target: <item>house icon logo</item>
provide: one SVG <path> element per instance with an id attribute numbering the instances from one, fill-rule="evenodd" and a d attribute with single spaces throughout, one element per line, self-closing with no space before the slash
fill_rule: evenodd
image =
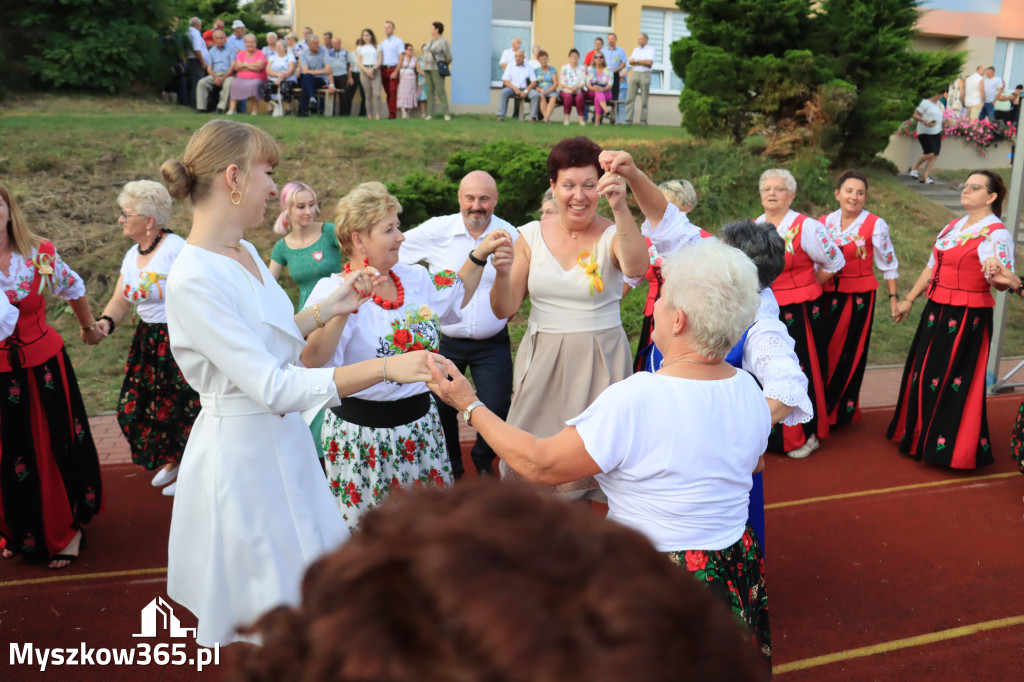
<path id="1" fill-rule="evenodd" d="M 182 628 L 177 617 L 173 613 L 173 608 L 161 597 L 156 597 L 141 610 L 141 633 L 132 635 L 136 638 L 148 638 L 157 636 L 158 624 L 162 624 L 162 629 L 168 632 L 171 637 L 186 637 L 190 634 L 194 639 L 196 635 L 196 628 Z"/>

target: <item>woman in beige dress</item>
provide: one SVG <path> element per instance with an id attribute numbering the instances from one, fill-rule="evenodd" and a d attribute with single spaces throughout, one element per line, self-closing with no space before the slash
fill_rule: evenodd
<path id="1" fill-rule="evenodd" d="M 647 246 L 626 203 L 625 182 L 618 174 L 604 174 L 599 162 L 600 147 L 584 136 L 564 140 L 554 147 L 547 162 L 549 177 L 558 213 L 521 228 L 512 264 L 495 265 L 498 272 L 490 294 L 494 315 L 504 319 L 515 314 L 528 294 L 532 303 L 526 334 L 515 357 L 514 394 L 507 422 L 544 439 L 561 431 L 566 421 L 584 411 L 603 390 L 631 374 L 631 355 L 620 312 L 623 276 L 641 277 L 648 266 Z M 573 492 L 580 497 L 598 486 L 590 477 L 556 487 L 558 492 Z M 614 223 L 596 213 L 601 196 L 606 198 L 615 217 Z M 516 475 L 502 462 L 502 476 Z"/>

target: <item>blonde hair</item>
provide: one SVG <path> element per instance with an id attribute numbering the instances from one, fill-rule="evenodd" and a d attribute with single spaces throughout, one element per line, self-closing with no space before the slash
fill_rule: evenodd
<path id="1" fill-rule="evenodd" d="M 352 234 L 357 232 L 365 236 L 373 226 L 385 218 L 390 212 L 401 213 L 402 207 L 397 198 L 390 194 L 384 184 L 377 182 L 367 182 L 358 185 L 338 201 L 335 223 L 335 232 L 341 249 L 351 258 L 353 246 Z"/>
<path id="2" fill-rule="evenodd" d="M 760 304 L 758 272 L 755 265 L 742 251 L 714 240 L 700 240 L 699 242 L 666 259 L 662 268 L 664 279 L 662 294 L 666 306 L 671 310 L 681 310 L 687 316 L 693 347 L 703 356 L 715 359 L 724 357 L 753 323 Z"/>
<path id="3" fill-rule="evenodd" d="M 280 161 L 281 155 L 277 142 L 266 131 L 250 124 L 219 118 L 206 124 L 191 136 L 181 160 L 173 159 L 164 162 L 161 168 L 161 174 L 171 196 L 178 200 L 188 198 L 195 204 L 202 202 L 210 194 L 216 176 L 232 165 L 237 165 L 246 175 L 253 164 L 263 161 L 275 167 Z"/>
<path id="4" fill-rule="evenodd" d="M 13 200 L 13 196 L 5 185 L 0 182 L 0 195 L 8 206 L 9 218 L 6 226 L 7 234 L 12 246 L 12 250 L 23 256 L 29 256 L 34 248 L 41 242 L 41 238 L 31 232 L 18 204 Z"/>
<path id="5" fill-rule="evenodd" d="M 167 226 L 171 215 L 172 199 L 164 185 L 150 180 L 140 180 L 127 183 L 118 197 L 117 202 L 123 209 L 126 204 L 130 204 L 142 217 L 152 217 L 157 227 Z"/>
<path id="6" fill-rule="evenodd" d="M 672 201 L 680 209 L 685 206 L 689 206 L 689 210 L 693 210 L 696 206 L 697 202 L 697 196 L 694 187 L 688 180 L 682 179 L 672 179 L 664 182 L 658 185 L 658 189 Z"/>

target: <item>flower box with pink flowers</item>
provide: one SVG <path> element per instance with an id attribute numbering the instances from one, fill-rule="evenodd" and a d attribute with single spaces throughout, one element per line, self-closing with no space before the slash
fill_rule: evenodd
<path id="1" fill-rule="evenodd" d="M 1016 126 L 1007 122 L 971 120 L 965 116 L 951 110 L 945 110 L 943 121 L 943 137 L 941 150 L 935 169 L 950 169 L 961 170 L 1005 168 L 1011 165 L 1010 155 L 1017 133 Z M 901 171 L 913 164 L 922 153 L 917 137 L 917 123 L 913 120 L 904 122 L 890 138 L 889 144 L 881 156 L 893 162 Z"/>

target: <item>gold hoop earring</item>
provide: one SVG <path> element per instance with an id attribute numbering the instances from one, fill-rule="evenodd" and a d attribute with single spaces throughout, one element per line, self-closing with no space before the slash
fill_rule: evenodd
<path id="1" fill-rule="evenodd" d="M 233 189 L 230 194 L 230 200 L 233 205 L 237 206 L 241 204 L 243 197 L 242 193 L 238 189 Z M 235 198 L 236 193 L 238 196 L 237 201 Z"/>

